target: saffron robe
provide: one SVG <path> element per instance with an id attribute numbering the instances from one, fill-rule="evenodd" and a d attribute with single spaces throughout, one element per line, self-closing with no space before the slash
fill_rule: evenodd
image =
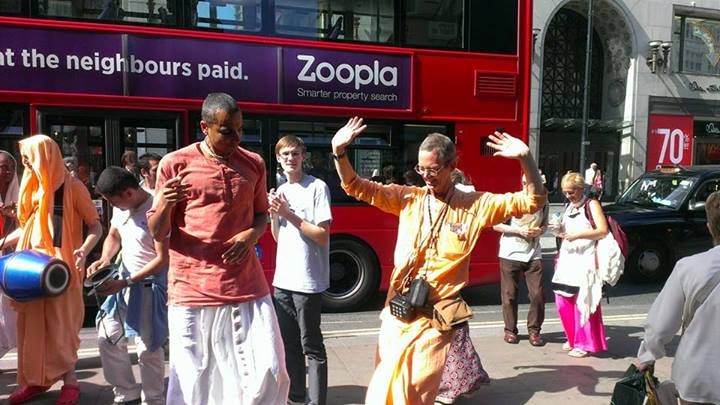
<path id="1" fill-rule="evenodd" d="M 387 305 L 380 315 L 382 322 L 379 335 L 375 371 L 369 384 L 365 402 L 369 404 L 433 404 L 436 397 L 453 331 L 440 332 L 433 328 L 428 317 L 420 316 L 407 323 L 397 319 L 390 314 Z M 523 192 L 500 194 L 477 192 L 464 192 L 455 190 L 449 199 L 449 205 L 440 225 L 437 241 L 429 245 L 420 268 L 427 269 L 427 280 L 432 288 L 427 301 L 434 303 L 441 299 L 456 297 L 467 283 L 470 255 L 482 229 L 501 223 L 511 216 L 519 216 L 537 211 L 545 202 L 545 195 L 528 195 Z M 391 214 L 399 216 L 399 227 L 395 253 L 395 269 L 391 275 L 388 302 L 394 295 L 393 288 L 398 289 L 405 274 L 396 274 L 409 258 L 411 252 L 417 252 L 420 242 L 417 236 L 423 229 L 429 197 L 427 188 L 395 185 L 384 185 L 357 177 L 349 184 L 342 184 L 348 194 Z"/>
<path id="2" fill-rule="evenodd" d="M 32 165 L 32 170 L 26 168 L 22 179 L 18 204 L 18 219 L 22 234 L 16 250 L 32 249 L 60 258 L 69 266 L 71 272 L 70 283 L 66 291 L 57 297 L 41 299 L 22 303 L 13 302 L 17 315 L 18 373 L 17 381 L 19 385 L 50 386 L 62 378 L 65 373 L 74 369 L 80 343 L 79 334 L 84 318 L 84 304 L 82 296 L 84 269 L 76 269 L 73 251 L 81 247 L 83 240 L 83 221 L 88 224 L 98 221 L 98 214 L 87 190 L 81 182 L 71 176 L 65 167 L 57 144 L 48 136 L 36 135 L 20 141 L 20 152 Z M 64 184 L 63 199 L 62 241 L 60 248 L 54 248 L 52 219 L 54 203 L 54 192 Z"/>

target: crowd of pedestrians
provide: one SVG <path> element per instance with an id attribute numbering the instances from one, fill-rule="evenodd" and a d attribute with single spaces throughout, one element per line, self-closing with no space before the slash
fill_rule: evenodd
<path id="1" fill-rule="evenodd" d="M 329 244 L 332 219 L 330 189 L 324 181 L 303 169 L 307 151 L 303 139 L 289 134 L 278 140 L 274 151 L 284 182 L 268 192 L 264 158 L 239 146 L 242 137 L 243 115 L 233 97 L 223 93 L 212 93 L 203 101 L 200 126 L 205 139 L 164 155 L 125 153 L 122 167 L 109 166 L 92 182 L 92 190 L 74 175 L 79 165 L 63 158 L 56 142 L 39 134 L 22 140 L 18 158 L 0 150 L 1 250 L 35 250 L 63 260 L 71 270 L 70 285 L 60 296 L 17 303 L 0 294 L 0 356 L 15 346 L 18 351 L 18 387 L 9 397 L 10 404 L 21 404 L 45 393 L 55 382 L 64 381 L 56 404 L 78 404 L 80 393 L 75 370 L 84 310 L 82 291 L 84 277 L 111 270 L 115 275 L 96 286 L 97 293 L 106 297 L 96 318 L 98 346 L 104 375 L 118 404 L 327 404 L 328 360 L 321 330 L 321 294 L 330 284 Z M 468 281 L 470 256 L 481 232 L 491 228 L 501 234 L 499 255 L 505 343 L 518 344 L 518 283 L 523 275 L 531 298 L 527 326 L 531 346 L 545 345 L 541 332 L 545 314 L 540 237 L 550 226 L 561 241 L 552 282 L 556 305 L 567 340 L 563 347 L 571 357 L 583 357 L 607 350 L 598 291 L 591 275 L 597 270 L 595 243 L 609 232 L 601 204 L 586 192 L 588 184 L 580 173 L 568 172 L 558 184 L 568 202 L 561 218 L 550 224 L 545 183 L 525 142 L 501 131 L 490 135 L 488 145 L 497 157 L 517 161 L 523 173 L 518 192 L 501 194 L 477 191 L 459 169 L 454 142 L 443 134 L 431 133 L 420 143 L 413 183 L 377 182 L 358 175 L 347 155 L 353 143 L 367 128 L 362 118 L 353 117 L 331 138 L 332 156 L 342 188 L 348 195 L 399 218 L 393 273 L 381 320 L 375 367 L 365 398 L 367 404 L 416 404 L 451 403 L 490 381 L 470 338 L 468 320 L 473 312 L 459 294 Z M 718 322 L 699 327 L 684 321 L 688 310 L 705 320 L 716 312 L 687 305 L 688 291 L 704 283 L 689 272 L 695 261 L 681 261 L 650 315 L 651 326 L 638 356 L 642 368 L 664 355 L 663 346 L 682 324 L 689 332 L 683 336 L 689 347 L 713 334 Z M 268 225 L 278 246 L 273 286 L 267 284 L 254 247 Z M 113 206 L 110 224 L 99 259 L 86 266 L 87 257 L 102 235 L 101 221 L 90 195 L 91 190 Z M 691 383 L 679 382 L 680 397 L 699 402 L 719 400 Z M 708 199 L 709 227 L 717 241 L 720 203 L 717 197 Z M 135 338 L 141 381 L 135 380 L 128 352 L 128 338 Z M 165 391 L 165 344 L 169 340 L 169 383 Z M 713 263 L 715 249 L 694 260 Z M 692 361 L 678 359 L 676 368 L 683 371 Z M 19 182 L 17 160 L 26 168 Z M 702 351 L 702 357 L 717 359 L 717 353 Z M 677 356 L 696 357 L 691 348 Z M 719 292 L 707 298 L 716 307 Z"/>

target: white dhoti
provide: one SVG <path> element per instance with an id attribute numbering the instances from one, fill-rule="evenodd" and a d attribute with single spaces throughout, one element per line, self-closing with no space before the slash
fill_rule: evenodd
<path id="1" fill-rule="evenodd" d="M 16 312 L 11 306 L 11 299 L 7 297 L 0 291 L 0 357 L 2 357 L 9 351 L 16 347 Z"/>
<path id="2" fill-rule="evenodd" d="M 127 314 L 127 305 L 130 289 L 126 288 L 124 292 L 125 300 L 118 303 L 114 316 L 107 315 L 97 324 L 98 336 L 98 345 L 103 370 L 106 381 L 113 385 L 114 401 L 120 403 L 142 398 L 142 405 L 165 405 L 165 399 L 164 389 L 165 355 L 162 346 L 150 352 L 153 328 L 152 288 L 140 285 L 141 299 L 141 324 L 139 334 L 135 339 L 136 349 L 141 380 L 141 384 L 137 384 L 133 372 L 128 350 L 128 339 L 125 335 L 125 329 L 124 325 Z"/>
<path id="3" fill-rule="evenodd" d="M 167 404 L 210 405 L 222 404 L 243 405 L 286 405 L 290 383 L 286 370 L 282 340 L 271 299 L 268 295 L 253 301 L 214 307 L 196 307 L 170 306 L 168 312 L 170 339 L 170 373 L 167 400 Z"/>

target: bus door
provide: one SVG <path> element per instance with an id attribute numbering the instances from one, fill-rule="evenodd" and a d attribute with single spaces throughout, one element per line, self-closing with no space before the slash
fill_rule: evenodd
<path id="1" fill-rule="evenodd" d="M 108 230 L 110 213 L 108 205 L 95 190 L 96 181 L 101 172 L 109 165 L 121 166 L 121 157 L 128 151 L 133 152 L 136 158 L 148 153 L 155 153 L 161 156 L 178 148 L 180 144 L 183 120 L 182 112 L 164 112 L 100 110 L 48 107 L 39 107 L 37 117 L 39 131 L 51 137 L 59 144 L 67 169 L 86 185 L 101 217 L 104 230 Z M 98 243 L 93 253 L 99 255 L 102 243 Z M 139 177 L 139 169 L 135 172 Z"/>

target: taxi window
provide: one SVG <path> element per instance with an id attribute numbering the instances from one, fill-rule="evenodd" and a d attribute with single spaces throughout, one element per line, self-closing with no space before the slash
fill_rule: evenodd
<path id="1" fill-rule="evenodd" d="M 696 178 L 679 175 L 671 175 L 653 174 L 651 175 L 645 175 L 640 178 L 622 195 L 618 202 L 636 205 L 647 206 L 663 206 L 673 208 L 677 208 L 683 203 L 697 181 Z"/>
<path id="2" fill-rule="evenodd" d="M 716 179 L 713 179 L 702 184 L 698 189 L 694 198 L 695 202 L 704 202 L 708 198 L 710 194 L 720 189 L 720 180 Z"/>

